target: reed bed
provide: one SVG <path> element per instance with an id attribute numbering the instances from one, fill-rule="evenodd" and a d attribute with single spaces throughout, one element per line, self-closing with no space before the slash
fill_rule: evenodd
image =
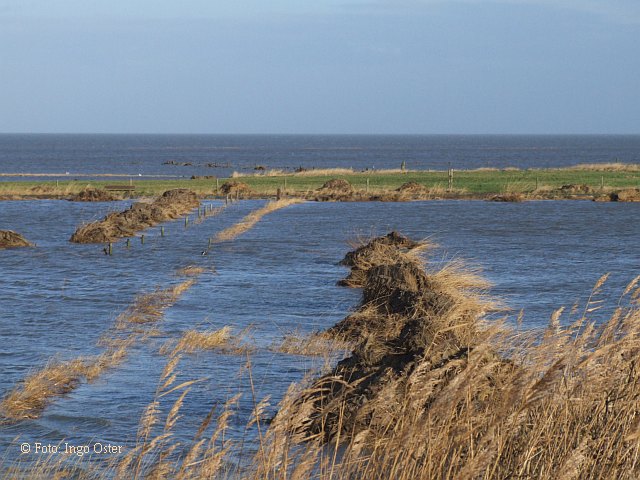
<path id="1" fill-rule="evenodd" d="M 241 221 L 230 227 L 218 233 L 213 240 L 214 243 L 218 243 L 232 240 L 249 230 L 262 219 L 265 215 L 278 210 L 295 204 L 302 203 L 302 200 L 298 199 L 284 199 L 280 200 L 268 202 L 265 206 L 250 213 L 244 217 Z"/>
<path id="2" fill-rule="evenodd" d="M 487 284 L 478 273 L 461 264 L 449 264 L 444 269 L 416 271 L 416 257 L 406 259 L 402 251 L 376 261 L 362 253 L 344 259 L 362 267 L 366 258 L 362 310 L 356 311 L 372 323 L 367 333 L 354 328 L 351 335 L 359 342 L 350 358 L 344 360 L 327 376 L 304 385 L 294 385 L 279 406 L 279 413 L 269 426 L 262 424 L 259 450 L 250 469 L 232 472 L 224 461 L 206 475 L 228 478 L 297 478 L 308 479 L 394 478 L 403 479 L 452 478 L 473 479 L 544 478 L 637 478 L 640 470 L 636 460 L 640 447 L 640 383 L 635 361 L 640 350 L 640 276 L 625 289 L 617 310 L 608 321 L 597 325 L 590 317 L 599 308 L 604 277 L 597 283 L 590 299 L 576 317 L 563 320 L 562 311 L 555 312 L 545 332 L 522 332 L 508 327 L 502 322 L 487 323 L 484 314 L 499 307 L 486 294 Z M 188 478 L 206 478 L 201 472 L 193 471 Z M 388 267 L 399 263 L 404 267 L 396 272 Z M 256 402 L 255 411 L 263 410 L 265 402 Z M 225 445 L 228 455 L 238 446 Z M 405 322 L 395 334 L 398 322 Z M 259 414 L 253 424 L 260 425 Z"/>
<path id="3" fill-rule="evenodd" d="M 626 171 L 631 172 L 636 172 L 640 171 L 640 164 L 613 162 L 609 163 L 582 164 L 581 163 L 567 168 L 574 170 L 588 170 L 601 171 L 624 172 Z"/>
<path id="4" fill-rule="evenodd" d="M 269 400 L 254 398 L 252 415 L 246 427 L 256 434 L 257 452 L 249 465 L 240 465 L 237 458 L 244 449 L 242 441 L 232 442 L 227 434 L 239 397 L 211 409 L 198 426 L 190 443 L 181 446 L 173 436 L 191 388 L 198 380 L 178 381 L 179 352 L 173 351 L 160 378 L 156 395 L 141 419 L 136 445 L 105 472 L 98 470 L 92 478 L 206 479 L 211 478 L 273 479 L 346 479 L 363 478 L 426 479 L 601 478 L 634 479 L 640 476 L 640 373 L 636 362 L 640 353 L 640 275 L 625 288 L 611 317 L 600 323 L 593 318 L 602 306 L 602 288 L 608 277 L 604 275 L 596 284 L 586 304 L 567 313 L 558 308 L 544 331 L 523 331 L 499 319 L 490 320 L 486 314 L 502 308 L 488 293 L 489 285 L 478 272 L 458 262 L 438 269 L 423 263 L 428 246 L 395 234 L 363 244 L 345 257 L 343 264 L 362 271 L 348 285 L 362 289 L 361 307 L 327 332 L 331 337 L 347 337 L 355 344 L 351 356 L 338 363 L 328 375 L 291 385 L 271 422 L 264 421 Z"/>
<path id="5" fill-rule="evenodd" d="M 257 172 L 246 173 L 238 172 L 233 172 L 231 178 L 254 177 L 259 176 L 266 177 L 281 176 L 304 177 L 343 175 L 350 175 L 367 173 L 386 174 L 396 174 L 409 172 L 409 170 L 395 169 L 385 169 L 361 171 L 357 171 L 352 168 L 323 168 L 319 169 L 313 168 L 293 172 L 280 169 L 273 169 Z"/>

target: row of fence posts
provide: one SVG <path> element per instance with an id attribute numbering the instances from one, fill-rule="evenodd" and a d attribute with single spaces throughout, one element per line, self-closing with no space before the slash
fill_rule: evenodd
<path id="1" fill-rule="evenodd" d="M 214 206 L 211 204 L 202 207 L 198 207 L 197 217 L 199 220 L 207 217 L 214 210 Z M 113 255 L 113 242 L 109 242 L 107 246 L 104 250 L 106 254 Z M 184 221 L 184 228 L 188 228 L 190 223 L 189 216 L 190 215 L 186 215 Z M 131 238 L 126 238 L 125 246 L 128 250 L 131 246 Z M 165 238 L 165 226 L 160 226 L 160 236 Z M 140 238 L 140 242 L 143 246 L 145 243 L 145 234 L 141 234 L 139 238 Z M 234 199 L 229 195 L 227 194 L 226 203 L 233 203 Z M 238 198 L 236 195 L 236 199 Z"/>

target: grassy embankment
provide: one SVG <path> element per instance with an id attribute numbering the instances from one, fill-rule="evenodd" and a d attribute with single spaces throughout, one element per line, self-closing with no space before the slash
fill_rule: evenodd
<path id="1" fill-rule="evenodd" d="M 460 196 L 481 196 L 506 193 L 540 193 L 559 188 L 564 185 L 586 185 L 595 190 L 604 186 L 604 191 L 640 187 L 640 165 L 605 164 L 601 165 L 588 165 L 559 169 L 503 169 L 455 170 L 453 178 L 453 189 Z M 304 195 L 319 189 L 326 181 L 337 178 L 346 180 L 357 190 L 364 191 L 368 189 L 370 193 L 392 192 L 406 182 L 415 182 L 434 191 L 446 192 L 449 185 L 448 171 L 408 171 L 403 173 L 399 170 L 357 172 L 345 169 L 305 171 L 301 173 L 269 172 L 262 174 L 239 176 L 236 180 L 246 183 L 257 196 L 275 196 L 278 188 L 290 195 Z M 126 183 L 112 180 L 102 181 L 85 180 L 0 182 L 0 196 L 33 197 L 62 197 L 77 193 L 88 188 L 101 188 L 107 185 Z M 136 196 L 154 196 L 173 188 L 188 188 L 200 195 L 216 195 L 216 185 L 221 186 L 228 178 L 213 179 L 197 178 L 189 179 L 136 180 L 132 182 L 136 189 Z"/>

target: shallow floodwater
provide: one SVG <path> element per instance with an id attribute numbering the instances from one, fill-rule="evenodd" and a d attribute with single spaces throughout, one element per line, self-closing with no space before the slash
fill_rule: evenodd
<path id="1" fill-rule="evenodd" d="M 263 201 L 242 201 L 185 229 L 183 220 L 165 223 L 165 236 L 161 238 L 159 226 L 146 231 L 144 246 L 134 237 L 128 250 L 123 240 L 115 244 L 112 257 L 103 254 L 101 245 L 76 245 L 67 241 L 77 225 L 103 217 L 109 211 L 124 209 L 129 203 L 78 203 L 53 201 L 0 202 L 0 228 L 16 230 L 38 246 L 0 252 L 0 396 L 53 356 L 63 359 L 99 353 L 94 343 L 138 294 L 180 282 L 175 270 L 191 264 L 215 269 L 202 275 L 158 323 L 158 335 L 134 347 L 123 364 L 96 380 L 53 402 L 40 419 L 0 426 L 0 458 L 17 458 L 19 442 L 107 442 L 131 446 L 142 411 L 151 401 L 167 357 L 158 353 L 160 345 L 188 329 L 220 328 L 229 324 L 236 333 L 250 326 L 250 339 L 258 348 L 249 356 L 203 352 L 185 356 L 178 367 L 182 379 L 204 378 L 187 397 L 176 433 L 179 439 L 189 439 L 211 407 L 242 391 L 243 395 L 232 428 L 234 437 L 241 438 L 253 404 L 246 365 L 249 358 L 257 400 L 269 394 L 274 406 L 291 383 L 298 380 L 316 364 L 304 357 L 272 353 L 266 348 L 292 329 L 307 332 L 325 329 L 346 315 L 358 303 L 360 291 L 335 286 L 348 270 L 336 265 L 348 249 L 348 239 L 385 233 L 393 228 L 415 238 L 428 238 L 441 246 L 431 254 L 433 264 L 456 257 L 482 269 L 495 286 L 493 292 L 516 311 L 524 307 L 524 326 L 532 328 L 545 326 L 553 309 L 586 300 L 594 283 L 603 273 L 612 272 L 604 290 L 609 300 L 599 315 L 610 313 L 625 285 L 640 272 L 640 211 L 637 204 L 553 201 L 506 204 L 475 201 L 441 201 L 402 203 L 303 203 L 269 214 L 251 230 L 232 241 L 214 246 L 209 256 L 201 256 L 209 237 L 262 205 Z M 250 437 L 245 452 L 253 451 Z"/>

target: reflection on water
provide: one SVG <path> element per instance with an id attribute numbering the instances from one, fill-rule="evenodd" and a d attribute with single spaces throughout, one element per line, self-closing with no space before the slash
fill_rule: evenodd
<path id="1" fill-rule="evenodd" d="M 185 230 L 182 219 L 165 224 L 165 237 L 160 237 L 159 226 L 147 231 L 144 245 L 134 238 L 128 250 L 123 241 L 114 245 L 114 256 L 104 256 L 101 245 L 75 245 L 67 240 L 78 224 L 99 218 L 109 211 L 123 209 L 128 202 L 84 204 L 61 201 L 30 201 L 26 202 L 0 202 L 0 228 L 17 230 L 38 247 L 0 252 L 0 394 L 4 394 L 33 369 L 44 364 L 51 357 L 66 358 L 97 353 L 96 341 L 138 293 L 177 282 L 176 270 L 189 264 L 211 269 L 164 315 L 156 336 L 135 346 L 123 365 L 53 403 L 38 420 L 0 426 L 0 446 L 6 447 L 19 434 L 22 441 L 37 440 L 86 442 L 90 440 L 130 444 L 134 439 L 138 418 L 152 398 L 166 358 L 157 352 L 164 342 L 191 328 L 220 328 L 228 324 L 238 331 L 251 325 L 251 336 L 258 348 L 251 356 L 252 375 L 258 399 L 270 393 L 274 405 L 291 382 L 298 380 L 315 364 L 309 359 L 272 353 L 265 348 L 287 331 L 296 329 L 306 332 L 328 328 L 346 314 L 358 301 L 360 292 L 334 286 L 347 270 L 336 265 L 348 248 L 347 241 L 358 235 L 369 235 L 395 229 L 415 238 L 429 238 L 442 246 L 433 254 L 433 263 L 458 257 L 480 267 L 495 286 L 494 292 L 515 309 L 525 308 L 525 326 L 545 326 L 552 309 L 586 299 L 594 283 L 604 272 L 613 272 L 604 290 L 612 299 L 600 315 L 609 313 L 624 285 L 640 272 L 638 205 L 631 204 L 555 201 L 508 204 L 468 201 L 397 203 L 305 203 L 272 213 L 236 240 L 214 246 L 209 256 L 200 256 L 210 237 L 264 203 L 246 200 Z M 202 352 L 184 357 L 179 366 L 182 378 L 207 378 L 195 386 L 186 403 L 176 436 L 189 438 L 211 406 L 243 391 L 239 414 L 234 420 L 234 434 L 241 436 L 252 405 L 245 356 Z"/>

